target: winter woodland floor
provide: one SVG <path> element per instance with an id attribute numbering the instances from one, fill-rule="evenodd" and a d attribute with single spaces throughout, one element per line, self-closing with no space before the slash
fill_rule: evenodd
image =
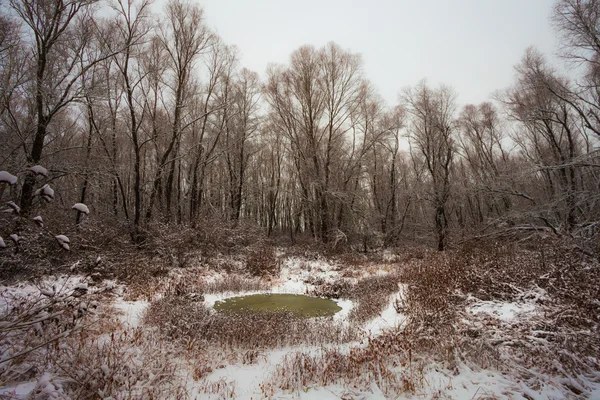
<path id="1" fill-rule="evenodd" d="M 537 248 L 521 249 L 502 245 L 493 250 L 458 251 L 441 254 L 418 249 L 364 255 L 350 254 L 329 258 L 309 251 L 267 250 L 258 256 L 263 264 L 272 264 L 260 278 L 248 273 L 249 256 L 219 255 L 207 259 L 191 256 L 183 267 L 174 265 L 162 273 L 129 279 L 108 279 L 102 274 L 104 258 L 74 262 L 62 273 L 0 286 L 0 398 L 21 399 L 102 398 L 263 399 L 366 399 L 395 398 L 484 399 L 508 398 L 525 399 L 600 398 L 600 370 L 598 358 L 599 301 L 597 294 L 598 258 L 569 248 L 564 254 L 543 253 L 543 265 Z M 214 302 L 244 293 L 270 293 L 310 294 L 334 299 L 342 309 L 333 318 L 299 319 L 287 314 L 231 316 L 214 312 Z M 143 268 L 130 272 L 142 275 Z"/>

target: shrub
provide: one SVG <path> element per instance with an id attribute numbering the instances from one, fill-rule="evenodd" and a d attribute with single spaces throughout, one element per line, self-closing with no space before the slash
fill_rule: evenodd
<path id="1" fill-rule="evenodd" d="M 310 294 L 314 296 L 321 297 L 337 299 L 345 297 L 350 297 L 352 290 L 352 284 L 347 280 L 341 279 L 331 283 L 322 283 L 317 286 L 312 290 Z"/>
<path id="2" fill-rule="evenodd" d="M 299 318 L 296 314 L 284 311 L 274 312 L 228 313 L 218 313 L 208 309 L 200 302 L 192 302 L 184 296 L 167 295 L 151 304 L 145 316 L 145 322 L 156 327 L 170 338 L 186 343 L 199 343 L 206 342 L 219 345 L 247 349 L 270 348 L 288 345 L 338 343 L 357 339 L 357 331 L 340 323 L 335 322 L 330 318 L 309 319 Z"/>
<path id="3" fill-rule="evenodd" d="M 269 388 L 273 387 L 292 392 L 300 392 L 313 385 L 324 386 L 339 384 L 345 384 L 355 389 L 367 391 L 371 389 L 374 381 L 388 398 L 397 398 L 406 393 L 412 393 L 424 385 L 423 366 L 412 361 L 412 352 L 406 337 L 396 332 L 388 332 L 377 338 L 370 339 L 366 345 L 353 347 L 346 351 L 335 349 L 322 349 L 320 353 L 297 352 L 286 355 L 282 361 L 276 365 L 275 373 L 271 377 L 264 385 Z"/>
<path id="4" fill-rule="evenodd" d="M 263 243 L 261 243 L 249 250 L 246 263 L 247 268 L 250 273 L 255 276 L 275 276 L 279 274 L 280 264 L 273 248 Z"/>
<path id="5" fill-rule="evenodd" d="M 233 274 L 227 274 L 222 279 L 207 283 L 202 283 L 200 286 L 201 291 L 205 293 L 239 292 L 252 291 L 266 290 L 270 289 L 272 285 L 265 281 L 255 278 L 248 278 Z"/>
<path id="6" fill-rule="evenodd" d="M 370 276 L 359 281 L 352 289 L 350 294 L 351 298 L 359 302 L 352 311 L 350 315 L 351 320 L 361 323 L 373 318 L 380 314 L 389 304 L 391 295 L 398 292 L 399 288 L 398 286 L 399 278 L 398 274 L 389 274 L 385 275 L 380 275 Z"/>
<path id="7" fill-rule="evenodd" d="M 65 375 L 72 384 L 67 387 L 70 394 L 69 398 L 108 398 L 119 399 L 182 398 L 186 393 L 184 384 L 177 379 L 178 366 L 173 360 L 173 348 L 150 332 L 142 332 L 138 330 L 115 331 L 105 340 L 96 340 L 87 332 L 82 332 L 65 342 L 55 356 L 54 362 L 60 369 L 61 375 Z"/>

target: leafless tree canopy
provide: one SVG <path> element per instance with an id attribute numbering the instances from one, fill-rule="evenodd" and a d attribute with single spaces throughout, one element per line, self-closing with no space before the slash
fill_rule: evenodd
<path id="1" fill-rule="evenodd" d="M 0 169 L 25 176 L 15 188 L 0 187 L 3 202 L 16 197 L 25 215 L 44 205 L 36 191 L 45 182 L 26 169 L 39 164 L 50 170 L 49 179 L 65 198 L 88 204 L 104 220 L 128 225 L 134 241 L 143 241 L 147 226 L 160 222 L 198 227 L 208 221 L 251 222 L 265 228 L 269 235 L 312 238 L 330 245 L 359 244 L 364 248 L 408 241 L 425 241 L 441 250 L 466 238 L 535 230 L 593 238 L 600 232 L 600 0 L 558 0 L 552 17 L 564 58 L 577 65 L 571 77 L 556 72 L 537 49 L 528 49 L 517 67 L 513 85 L 499 90 L 493 101 L 460 107 L 453 88 L 421 82 L 399 90 L 399 104 L 386 105 L 364 73 L 361 56 L 332 42 L 321 48 L 305 45 L 293 51 L 286 65 L 270 65 L 263 82 L 258 74 L 241 66 L 236 49 L 226 44 L 208 28 L 201 6 L 182 0 L 168 0 L 160 17 L 152 13 L 149 0 L 112 0 L 101 10 L 94 0 L 8 0 L 0 15 Z"/>

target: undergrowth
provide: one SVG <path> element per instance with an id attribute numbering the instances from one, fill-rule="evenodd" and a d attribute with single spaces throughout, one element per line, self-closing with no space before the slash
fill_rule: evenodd
<path id="1" fill-rule="evenodd" d="M 600 344 L 599 326 L 600 304 L 597 300 L 600 294 L 600 270 L 597 255 L 583 250 L 576 243 L 545 238 L 525 243 L 484 242 L 468 243 L 459 249 L 443 253 L 431 253 L 421 258 L 415 258 L 406 263 L 400 278 L 407 286 L 396 306 L 397 310 L 408 317 L 405 332 L 412 342 L 412 348 L 418 353 L 443 362 L 451 369 L 460 362 L 520 374 L 527 379 L 535 377 L 528 371 L 532 369 L 553 375 L 577 377 L 600 369 L 596 355 Z M 468 303 L 474 299 L 503 302 L 527 303 L 535 307 L 535 313 L 525 319 L 505 321 L 468 312 Z"/>
<path id="2" fill-rule="evenodd" d="M 365 346 L 355 346 L 346 351 L 335 348 L 325 348 L 315 353 L 298 351 L 287 355 L 276 367 L 270 379 L 266 381 L 265 386 L 287 391 L 298 392 L 312 386 L 324 386 L 339 384 L 361 390 L 368 391 L 374 382 L 388 398 L 395 398 L 406 393 L 412 393 L 424 385 L 423 364 L 417 361 L 413 360 L 411 347 L 405 336 L 396 332 L 389 331 L 379 337 L 369 339 Z"/>
<path id="3" fill-rule="evenodd" d="M 187 343 L 194 343 L 200 346 L 209 343 L 243 349 L 251 349 L 274 348 L 288 345 L 309 344 L 342 343 L 357 339 L 358 331 L 335 321 L 331 318 L 307 319 L 298 317 L 293 313 L 288 312 L 218 313 L 206 308 L 202 302 L 194 302 L 183 296 L 168 295 L 151 303 L 144 320 L 148 324 L 157 328 L 171 340 L 176 340 Z"/>

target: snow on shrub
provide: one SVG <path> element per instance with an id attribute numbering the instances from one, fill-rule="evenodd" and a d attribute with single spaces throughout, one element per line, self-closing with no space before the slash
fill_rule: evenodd
<path id="1" fill-rule="evenodd" d="M 13 185 L 17 183 L 17 177 L 13 175 L 6 171 L 0 171 L 0 182 L 4 182 L 10 184 L 8 185 Z"/>
<path id="2" fill-rule="evenodd" d="M 246 262 L 247 268 L 252 275 L 257 276 L 266 276 L 268 275 L 275 276 L 279 273 L 280 265 L 273 248 L 264 244 L 260 243 L 250 250 Z"/>
<path id="3" fill-rule="evenodd" d="M 43 185 L 40 189 L 36 190 L 35 195 L 37 196 L 41 196 L 41 198 L 47 202 L 49 202 L 54 199 L 54 190 L 47 184 Z"/>
<path id="4" fill-rule="evenodd" d="M 68 237 L 64 235 L 58 235 L 54 237 L 62 247 L 66 250 L 70 250 L 69 243 L 70 245 L 70 241 Z"/>
<path id="5" fill-rule="evenodd" d="M 16 214 L 20 214 L 20 207 L 13 201 L 8 201 L 7 204 L 10 208 L 11 206 L 12 211 L 16 213 Z"/>
<path id="6" fill-rule="evenodd" d="M 81 212 L 87 215 L 90 213 L 89 209 L 85 204 L 81 203 L 77 203 L 72 206 L 72 209 L 77 210 L 75 211 Z"/>
<path id="7" fill-rule="evenodd" d="M 36 165 L 29 168 L 27 169 L 37 175 L 41 175 L 45 177 L 48 177 L 48 170 L 45 168 L 39 165 Z"/>

